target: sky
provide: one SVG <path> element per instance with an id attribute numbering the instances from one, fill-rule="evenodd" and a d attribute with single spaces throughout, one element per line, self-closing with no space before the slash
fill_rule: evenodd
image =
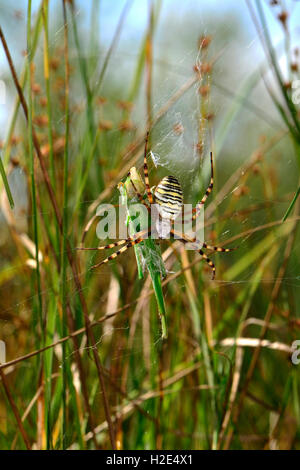
<path id="1" fill-rule="evenodd" d="M 167 55 L 169 44 L 164 42 L 164 29 L 168 28 L 167 18 L 172 17 L 172 27 L 178 25 L 178 36 L 185 34 L 184 27 L 186 18 L 193 16 L 200 19 L 200 28 L 205 29 L 206 18 L 211 18 L 209 20 L 226 18 L 229 14 L 237 17 L 243 29 L 249 37 L 246 47 L 259 58 L 263 57 L 262 49 L 245 1 L 235 0 L 161 0 L 161 6 L 158 33 L 160 43 L 156 44 L 155 54 L 158 61 L 161 54 Z M 126 53 L 130 43 L 130 52 L 133 56 L 139 50 L 140 41 L 144 34 L 147 23 L 149 0 L 132 0 L 129 12 L 126 18 L 119 44 L 119 53 L 122 54 L 122 41 L 126 38 Z M 98 35 L 101 43 L 108 47 L 113 36 L 122 10 L 127 0 L 100 0 L 99 19 L 99 28 Z M 75 0 L 77 13 L 82 19 L 83 30 L 86 35 L 90 35 L 90 25 L 93 0 Z M 21 52 L 25 47 L 25 31 L 26 21 L 22 20 L 19 27 L 24 29 L 24 40 L 23 44 L 16 43 L 13 30 L 7 31 L 4 21 L 3 28 L 7 35 L 16 58 L 21 63 L 22 59 Z M 274 44 L 278 44 L 283 38 L 282 29 L 279 23 L 270 13 L 270 9 L 268 6 L 265 10 Z M 7 0 L 0 0 L 0 16 L 3 8 L 12 10 L 8 12 L 13 16 L 16 10 L 21 11 L 26 19 L 27 0 L 17 0 L 11 3 L 11 9 L 7 4 Z M 293 15 L 291 30 L 298 30 L 298 40 L 300 25 L 300 1 L 294 0 L 289 0 L 287 5 L 298 13 Z M 2 103 L 0 98 L 0 122 L 3 134 L 7 120 L 8 111 L 13 102 Z M 61 0 L 50 0 L 50 10 L 52 15 L 61 15 Z M 0 80 L 4 74 L 7 69 L 7 64 L 2 48 L 0 48 Z M 36 12 L 40 4 L 40 0 L 32 0 L 32 11 Z M 213 34 L 217 37 L 219 31 L 215 30 Z M 270 2 L 262 2 L 266 5 Z M 4 88 L 2 83 L 0 90 Z"/>

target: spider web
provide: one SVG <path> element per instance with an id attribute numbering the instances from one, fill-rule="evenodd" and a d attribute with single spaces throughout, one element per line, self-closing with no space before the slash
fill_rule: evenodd
<path id="1" fill-rule="evenodd" d="M 185 202 L 191 202 L 200 191 L 205 189 L 205 183 L 209 176 L 209 167 L 206 163 L 210 146 L 208 135 L 205 136 L 205 146 L 201 158 L 197 150 L 199 118 L 199 107 L 200 97 L 198 91 L 200 83 L 196 82 L 192 88 L 169 110 L 154 129 L 152 142 L 153 164 L 150 174 L 151 179 L 156 177 L 156 170 L 160 170 L 158 175 L 173 174 L 180 180 L 183 187 Z M 169 49 L 173 48 L 173 59 L 164 59 L 164 53 L 160 53 L 155 59 L 155 67 L 156 75 L 153 86 L 154 91 L 153 110 L 154 115 L 182 85 L 188 76 L 198 56 L 195 47 L 179 48 L 175 41 L 171 43 L 166 38 L 166 49 L 171 56 Z M 246 133 L 248 122 L 258 115 L 247 107 L 239 115 L 237 120 L 233 122 L 224 142 L 215 164 L 217 174 L 221 172 L 220 181 L 226 181 L 232 173 L 232 161 L 237 154 L 243 156 L 248 153 L 249 143 L 245 144 L 244 139 L 236 139 L 237 135 Z M 13 170 L 9 179 L 17 206 L 14 212 L 15 223 L 23 226 L 16 229 L 21 232 L 27 232 L 28 192 L 24 184 L 24 175 L 21 167 Z M 223 41 L 221 59 L 217 64 L 218 72 L 224 79 L 222 85 L 226 88 L 233 75 L 229 74 L 228 59 L 232 54 L 243 58 L 243 64 L 249 63 L 249 58 L 244 51 L 253 47 L 252 40 L 247 40 L 241 45 L 230 37 L 230 46 L 228 40 Z M 219 87 L 213 86 L 211 99 L 212 111 L 216 116 L 215 137 L 218 133 L 218 125 L 231 104 L 229 99 L 221 102 Z M 251 221 L 252 226 L 263 225 L 265 209 L 262 209 L 244 217 L 240 222 L 241 231 Z M 0 213 L 1 233 L 1 244 L 4 248 L 10 237 L 7 227 L 8 210 L 6 206 Z M 134 53 L 128 54 L 128 50 L 125 46 L 123 51 L 118 50 L 112 57 L 112 69 L 110 73 L 114 75 L 115 69 L 114 65 L 119 63 L 121 55 L 127 59 L 127 67 L 131 67 Z M 265 196 L 249 193 L 243 197 L 243 207 L 258 206 L 265 202 Z M 236 228 L 231 228 L 229 223 L 218 235 L 219 242 L 236 235 Z M 227 202 L 240 188 L 238 180 L 236 184 L 217 204 L 221 209 L 223 202 Z M 205 20 L 201 20 L 202 32 L 217 35 L 217 28 L 208 27 Z M 52 45 L 59 43 L 62 37 L 62 30 L 60 26 L 51 40 Z M 298 286 L 298 276 L 286 276 L 287 285 Z M 235 282 L 249 282 L 253 268 L 249 268 L 247 274 Z M 267 201 L 273 206 L 284 205 L 279 196 Z M 138 122 L 141 110 L 137 105 L 132 118 Z M 83 200 L 80 204 L 87 207 L 91 201 Z M 56 123 L 63 119 L 63 113 L 56 117 Z M 259 241 L 260 235 L 253 234 L 252 239 Z M 160 45 L 162 31 L 158 35 L 157 45 Z M 262 93 L 260 88 L 256 94 L 259 100 Z M 241 78 L 234 75 L 234 84 Z M 82 90 L 78 97 L 78 103 L 83 96 Z M 245 236 L 241 241 L 246 243 L 249 236 Z M 76 56 L 75 50 L 70 50 L 71 56 Z M 262 118 L 259 124 L 268 126 Z M 292 165 L 291 157 L 287 162 L 288 167 Z M 266 283 L 273 282 L 271 278 L 265 280 Z"/>

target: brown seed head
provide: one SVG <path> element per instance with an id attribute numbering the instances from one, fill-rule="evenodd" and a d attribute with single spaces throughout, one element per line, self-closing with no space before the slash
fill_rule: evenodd
<path id="1" fill-rule="evenodd" d="M 10 161 L 13 167 L 18 167 L 20 163 L 18 158 L 16 157 L 11 157 Z"/>
<path id="2" fill-rule="evenodd" d="M 134 130 L 135 127 L 131 120 L 125 120 L 123 121 L 121 121 L 118 127 L 120 131 L 130 131 Z"/>
<path id="3" fill-rule="evenodd" d="M 212 36 L 208 35 L 207 36 L 203 35 L 199 37 L 198 44 L 198 48 L 201 49 L 206 49 L 210 44 L 212 40 Z"/>
<path id="4" fill-rule="evenodd" d="M 38 94 L 40 94 L 41 90 L 41 86 L 37 83 L 33 83 L 32 86 L 32 92 L 37 95 Z"/>
<path id="5" fill-rule="evenodd" d="M 204 119 L 209 120 L 207 121 L 213 120 L 215 116 L 214 113 L 207 113 L 203 115 Z"/>
<path id="6" fill-rule="evenodd" d="M 133 107 L 133 103 L 128 101 L 118 101 L 117 104 L 117 106 L 121 109 L 128 111 L 131 111 Z"/>
<path id="7" fill-rule="evenodd" d="M 105 131 L 110 130 L 113 126 L 112 122 L 108 120 L 103 120 L 99 122 L 98 126 L 100 130 L 104 130 Z"/>
<path id="8" fill-rule="evenodd" d="M 39 101 L 41 107 L 46 107 L 47 105 L 47 98 L 42 96 Z"/>
<path id="9" fill-rule="evenodd" d="M 198 74 L 200 74 L 200 68 L 198 64 L 195 64 L 193 67 L 193 71 Z"/>
<path id="10" fill-rule="evenodd" d="M 282 24 L 285 30 L 286 28 L 287 30 L 287 24 L 288 16 L 289 16 L 287 11 L 283 10 L 277 17 L 278 17 L 278 19 Z"/>
<path id="11" fill-rule="evenodd" d="M 176 135 L 180 135 L 184 132 L 184 128 L 182 124 L 180 123 L 176 123 L 175 125 L 174 123 L 173 130 Z"/>
<path id="12" fill-rule="evenodd" d="M 33 119 L 34 124 L 40 127 L 46 127 L 48 124 L 48 117 L 45 113 L 45 115 L 36 115 Z"/>
<path id="13" fill-rule="evenodd" d="M 209 85 L 202 85 L 204 86 L 200 86 L 198 90 L 199 94 L 204 97 L 208 95 L 209 93 L 210 88 Z"/>
<path id="14" fill-rule="evenodd" d="M 212 70 L 212 65 L 210 63 L 206 62 L 202 63 L 204 64 L 201 64 L 200 68 L 200 72 L 204 74 L 209 74 Z"/>
<path id="15" fill-rule="evenodd" d="M 295 61 L 295 63 L 291 63 L 290 68 L 291 66 L 291 70 L 294 72 L 298 72 L 298 65 Z"/>
<path id="16" fill-rule="evenodd" d="M 55 71 L 59 68 L 60 62 L 60 60 L 56 57 L 54 57 L 50 59 L 49 64 L 50 68 Z"/>
<path id="17" fill-rule="evenodd" d="M 104 97 L 101 96 L 97 97 L 96 101 L 99 106 L 100 104 L 100 106 L 106 103 L 107 101 L 108 100 Z"/>
<path id="18" fill-rule="evenodd" d="M 260 173 L 260 169 L 259 165 L 254 165 L 252 169 L 254 175 L 258 175 Z"/>
<path id="19" fill-rule="evenodd" d="M 10 140 L 10 142 L 11 146 L 15 146 L 21 141 L 21 137 L 14 135 L 13 135 Z"/>
<path id="20" fill-rule="evenodd" d="M 202 156 L 204 147 L 203 142 L 198 142 L 195 146 L 195 148 L 199 155 Z"/>

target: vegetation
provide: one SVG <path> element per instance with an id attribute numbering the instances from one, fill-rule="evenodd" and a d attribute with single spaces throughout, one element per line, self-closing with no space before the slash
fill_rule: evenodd
<path id="1" fill-rule="evenodd" d="M 300 116 L 294 84 L 299 77 L 299 52 L 296 34 L 290 25 L 300 17 L 297 2 L 250 0 L 242 4 L 254 25 L 256 49 L 261 43 L 264 56 L 251 60 L 238 54 L 238 44 L 246 50 L 251 41 L 238 14 L 214 17 L 204 1 L 178 23 L 176 9 L 164 10 L 164 1 L 144 2 L 145 27 L 138 41 L 131 42 L 128 22 L 135 3 L 130 0 L 113 7 L 100 0 L 85 2 L 58 0 L 53 9 L 48 0 L 33 3 L 29 0 L 21 12 L 1 0 L 1 46 L 6 65 L 7 104 L 0 109 L 5 123 L 0 162 L 1 207 L 0 220 L 0 340 L 6 344 L 6 362 L 0 363 L 0 449 L 300 449 L 299 365 L 292 361 L 293 344 L 299 337 L 299 204 Z M 145 138 L 149 129 L 153 158 L 148 158 L 150 185 L 156 185 L 165 175 L 174 174 L 182 184 L 185 202 L 196 205 L 207 188 L 210 173 L 209 152 L 214 151 L 215 186 L 205 205 L 205 239 L 208 244 L 239 248 L 235 252 L 211 254 L 216 267 L 216 279 L 212 281 L 210 269 L 197 252 L 185 250 L 179 241 L 162 241 L 160 253 L 153 241 L 143 245 L 141 253 L 132 249 L 96 269 L 91 267 L 113 252 L 79 251 L 79 247 L 97 247 L 96 227 L 101 217 L 96 211 L 101 202 L 118 206 L 130 168 L 135 167 L 142 173 Z M 168 276 L 160 277 L 154 266 L 161 255 Z M 114 30 L 109 40 L 106 36 L 105 22 L 114 19 Z M 272 35 L 279 30 L 283 39 L 278 45 Z M 20 51 L 26 47 L 20 64 Z"/>

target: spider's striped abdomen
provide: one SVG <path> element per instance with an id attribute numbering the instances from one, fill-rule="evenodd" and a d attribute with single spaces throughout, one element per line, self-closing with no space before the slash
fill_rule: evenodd
<path id="1" fill-rule="evenodd" d="M 165 176 L 157 186 L 154 193 L 155 202 L 158 204 L 160 213 L 163 218 L 168 218 L 175 219 L 181 210 L 183 203 L 183 195 L 180 183 L 175 177 L 171 176 Z"/>

